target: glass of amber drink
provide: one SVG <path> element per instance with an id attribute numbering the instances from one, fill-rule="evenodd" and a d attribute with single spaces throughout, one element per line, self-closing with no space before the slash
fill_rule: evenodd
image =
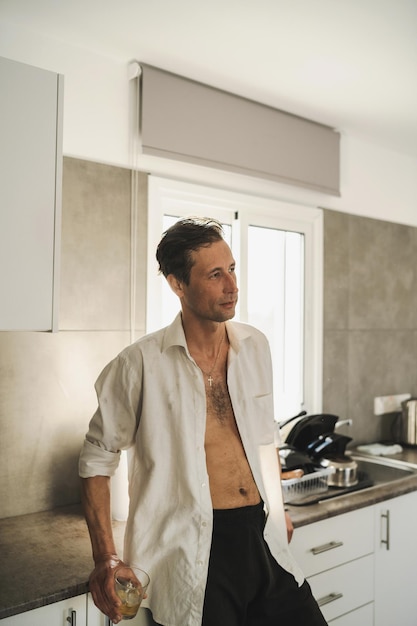
<path id="1" fill-rule="evenodd" d="M 131 566 L 124 566 L 116 570 L 115 575 L 115 591 L 122 603 L 120 609 L 123 620 L 131 619 L 135 617 L 142 601 L 146 594 L 146 591 L 150 581 L 149 575 L 143 570 L 133 565 Z"/>

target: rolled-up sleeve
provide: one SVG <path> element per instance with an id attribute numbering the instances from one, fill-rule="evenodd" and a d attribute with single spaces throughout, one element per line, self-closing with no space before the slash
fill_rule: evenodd
<path id="1" fill-rule="evenodd" d="M 88 478 L 96 476 L 113 476 L 118 466 L 120 458 L 120 452 L 110 452 L 99 446 L 85 439 L 81 452 L 79 460 L 79 475 L 83 478 Z"/>
<path id="2" fill-rule="evenodd" d="M 142 356 L 139 349 L 135 353 L 134 363 L 128 362 L 122 354 L 117 357 L 104 368 L 95 385 L 98 401 L 98 408 L 90 422 L 79 459 L 79 475 L 83 478 L 93 477 L 98 475 L 113 476 L 119 464 L 121 450 L 126 449 L 134 444 L 137 429 L 139 421 L 139 400 L 141 392 L 142 364 Z"/>

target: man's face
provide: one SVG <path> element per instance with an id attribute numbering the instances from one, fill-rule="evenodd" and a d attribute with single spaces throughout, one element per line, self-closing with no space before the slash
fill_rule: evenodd
<path id="1" fill-rule="evenodd" d="M 193 264 L 191 271 L 189 285 L 182 284 L 182 295 L 181 300 L 183 311 L 191 314 L 200 319 L 221 322 L 234 318 L 238 291 L 235 272 L 235 262 L 230 249 L 226 242 L 218 241 L 207 247 L 203 247 L 192 253 Z"/>

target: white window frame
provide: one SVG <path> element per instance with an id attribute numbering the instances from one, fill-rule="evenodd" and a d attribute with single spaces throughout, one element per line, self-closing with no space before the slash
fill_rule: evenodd
<path id="1" fill-rule="evenodd" d="M 163 326 L 161 319 L 162 301 L 161 280 L 166 280 L 159 275 L 155 252 L 163 231 L 163 214 L 183 216 L 197 215 L 213 217 L 225 223 L 232 223 L 236 229 L 234 217 L 237 213 L 242 226 L 241 231 L 247 233 L 247 227 L 251 224 L 304 233 L 305 273 L 304 312 L 304 408 L 310 413 L 322 411 L 323 317 L 323 214 L 321 209 L 205 186 L 153 176 L 149 176 L 148 191 L 148 239 L 146 332 L 151 332 Z M 242 295 L 238 312 L 240 320 L 245 321 L 246 312 L 244 308 L 247 273 L 245 265 L 247 238 L 241 237 L 239 251 L 233 250 L 237 263 L 238 286 Z"/>

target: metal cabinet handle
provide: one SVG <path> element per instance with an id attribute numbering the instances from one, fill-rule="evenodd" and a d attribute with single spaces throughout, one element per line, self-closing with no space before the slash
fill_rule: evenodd
<path id="1" fill-rule="evenodd" d="M 76 626 L 76 610 L 70 609 L 68 611 L 69 615 L 67 616 L 66 621 L 69 622 L 70 626 Z"/>
<path id="2" fill-rule="evenodd" d="M 385 513 L 381 513 L 381 520 L 385 519 L 386 521 L 386 532 L 385 539 L 381 538 L 381 545 L 385 544 L 387 552 L 389 549 L 390 551 L 390 512 L 388 509 Z"/>
<path id="3" fill-rule="evenodd" d="M 339 541 L 333 541 L 328 543 L 317 547 L 312 548 L 311 551 L 314 555 L 318 555 L 327 551 L 343 546 L 343 542 Z"/>
<path id="4" fill-rule="evenodd" d="M 105 626 L 113 626 L 113 623 L 108 616 L 105 616 Z"/>
<path id="5" fill-rule="evenodd" d="M 319 607 L 323 606 L 339 599 L 343 597 L 343 593 L 330 593 L 330 594 L 322 598 L 317 600 Z"/>

